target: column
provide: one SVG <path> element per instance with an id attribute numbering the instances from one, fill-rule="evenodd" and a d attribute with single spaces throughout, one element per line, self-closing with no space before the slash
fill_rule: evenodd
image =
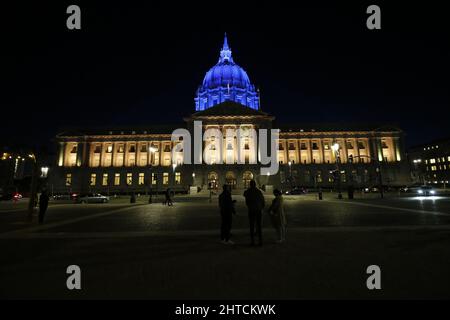
<path id="1" fill-rule="evenodd" d="M 61 167 L 64 166 L 64 162 L 65 154 L 66 143 L 64 142 L 59 142 L 59 148 L 58 152 L 59 152 L 58 156 L 58 160 L 57 165 Z"/>
<path id="2" fill-rule="evenodd" d="M 311 139 L 307 139 L 308 156 L 308 163 L 312 164 L 313 163 L 312 158 L 313 160 L 312 151 L 312 141 Z"/>
<path id="3" fill-rule="evenodd" d="M 318 139 L 319 156 L 319 163 L 322 164 L 325 162 L 324 150 L 323 143 L 323 139 L 321 138 Z"/>
<path id="4" fill-rule="evenodd" d="M 341 139 L 342 143 L 340 143 L 341 148 L 340 155 L 340 159 L 341 163 L 347 163 L 348 161 L 347 143 L 347 139 L 345 137 Z"/>

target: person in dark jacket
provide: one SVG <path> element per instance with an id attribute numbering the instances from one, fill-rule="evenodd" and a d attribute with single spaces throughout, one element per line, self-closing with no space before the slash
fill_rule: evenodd
<path id="1" fill-rule="evenodd" d="M 221 218 L 221 242 L 225 244 L 234 244 L 234 242 L 230 240 L 231 234 L 232 219 L 232 215 L 235 214 L 234 201 L 232 199 L 231 193 L 228 185 L 223 185 L 223 192 L 219 196 L 219 203 Z"/>
<path id="2" fill-rule="evenodd" d="M 250 181 L 250 186 L 244 193 L 244 195 L 248 209 L 250 229 L 251 245 L 255 245 L 254 237 L 255 231 L 255 224 L 256 226 L 256 231 L 259 241 L 258 243 L 261 247 L 262 243 L 262 232 L 261 228 L 262 218 L 262 211 L 265 206 L 265 201 L 264 197 L 262 193 L 256 186 L 256 182 L 253 180 Z"/>
<path id="3" fill-rule="evenodd" d="M 165 200 L 163 204 L 170 206 L 173 206 L 172 197 L 172 192 L 170 188 L 167 188 L 166 192 L 165 193 Z"/>
<path id="4" fill-rule="evenodd" d="M 44 217 L 47 210 L 49 201 L 49 197 L 47 191 L 44 190 L 41 194 L 39 198 L 39 222 L 41 225 L 44 221 Z"/>

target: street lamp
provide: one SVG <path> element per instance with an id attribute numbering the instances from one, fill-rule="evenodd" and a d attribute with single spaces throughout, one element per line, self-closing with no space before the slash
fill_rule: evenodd
<path id="1" fill-rule="evenodd" d="M 41 167 L 41 178 L 47 178 L 49 169 L 48 167 Z"/>
<path id="2" fill-rule="evenodd" d="M 336 141 L 331 147 L 332 150 L 334 151 L 336 159 L 336 164 L 338 184 L 338 199 L 342 199 L 341 186 L 341 181 L 340 162 L 340 155 L 339 151 L 340 147 L 338 143 Z"/>
<path id="3" fill-rule="evenodd" d="M 32 177 L 31 184 L 30 197 L 28 205 L 28 217 L 30 221 L 31 221 L 35 205 L 36 205 L 37 201 L 36 202 L 37 192 L 37 185 L 39 177 L 38 168 L 37 158 L 36 158 L 35 154 L 29 154 L 28 157 L 33 160 L 33 164 Z"/>
<path id="4" fill-rule="evenodd" d="M 292 162 L 290 161 L 288 161 L 289 171 L 289 180 L 291 189 L 291 191 L 293 187 L 292 184 L 292 168 L 291 170 Z"/>
<path id="5" fill-rule="evenodd" d="M 152 202 L 152 191 L 153 179 L 152 174 L 153 176 L 152 170 L 153 164 L 154 154 L 157 150 L 157 149 L 151 146 L 149 147 L 150 157 L 150 187 L 149 204 L 153 203 Z"/>

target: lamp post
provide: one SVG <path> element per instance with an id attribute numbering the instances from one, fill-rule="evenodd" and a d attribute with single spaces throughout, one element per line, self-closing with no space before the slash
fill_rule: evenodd
<path id="1" fill-rule="evenodd" d="M 292 191 L 292 170 L 291 165 L 292 167 L 292 162 L 290 161 L 288 161 L 289 171 L 289 178 L 290 188 Z"/>
<path id="2" fill-rule="evenodd" d="M 149 148 L 150 154 L 150 163 L 151 161 L 150 168 L 150 186 L 149 190 L 150 195 L 149 196 L 149 204 L 153 203 L 152 202 L 152 191 L 153 179 L 152 174 L 153 176 L 152 169 L 153 165 L 154 153 L 157 151 L 156 148 L 150 146 Z"/>
<path id="3" fill-rule="evenodd" d="M 37 191 L 37 185 L 39 174 L 38 165 L 37 160 L 35 154 L 29 154 L 28 157 L 33 160 L 32 178 L 31 185 L 30 196 L 28 206 L 28 219 L 31 220 L 36 203 Z"/>
<path id="4" fill-rule="evenodd" d="M 336 167 L 338 175 L 337 174 L 338 182 L 338 199 L 342 199 L 341 186 L 341 181 L 340 162 L 340 155 L 339 151 L 340 147 L 338 143 L 336 141 L 331 147 L 335 154 L 336 160 Z"/>
<path id="5" fill-rule="evenodd" d="M 173 174 L 173 187 L 175 187 L 176 183 L 176 176 L 175 172 L 177 165 L 178 164 L 174 163 L 172 164 Z"/>

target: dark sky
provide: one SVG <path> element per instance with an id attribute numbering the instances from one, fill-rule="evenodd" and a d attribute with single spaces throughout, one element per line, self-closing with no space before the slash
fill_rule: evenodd
<path id="1" fill-rule="evenodd" d="M 247 71 L 252 82 L 261 89 L 261 109 L 276 116 L 280 122 L 377 122 L 398 123 L 407 134 L 407 144 L 411 145 L 449 135 L 449 28 L 444 7 L 426 2 L 419 4 L 395 1 L 396 6 L 382 2 L 356 2 L 344 5 L 339 2 L 315 2 L 314 6 L 282 1 L 198 2 L 148 1 L 144 3 L 128 1 L 112 2 L 63 1 L 59 4 L 22 4 L 14 8 L 4 8 L 1 19 L 0 105 L 1 111 L 0 145 L 46 145 L 60 129 L 68 126 L 89 127 L 114 125 L 125 126 L 149 126 L 153 123 L 172 123 L 182 121 L 182 117 L 194 111 L 194 95 L 207 70 L 216 63 L 226 30 L 235 61 Z M 66 7 L 71 4 L 79 4 L 82 11 L 82 31 L 66 30 Z M 374 3 L 380 5 L 382 13 L 382 30 L 371 31 L 366 28 L 366 7 Z"/>

